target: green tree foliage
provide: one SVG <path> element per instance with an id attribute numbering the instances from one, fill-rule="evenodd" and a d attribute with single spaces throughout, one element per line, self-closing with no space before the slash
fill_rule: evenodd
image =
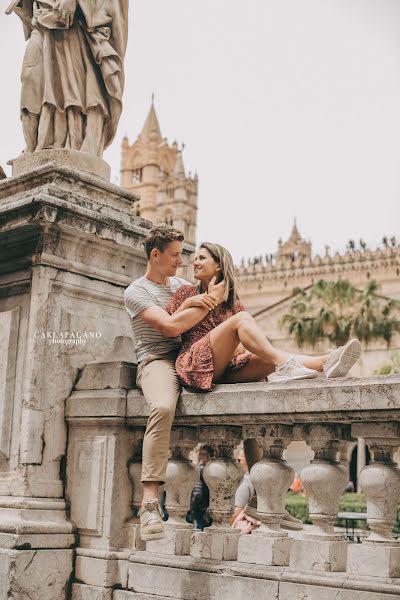
<path id="1" fill-rule="evenodd" d="M 335 346 L 345 344 L 352 336 L 367 344 L 373 340 L 384 339 L 388 346 L 395 332 L 400 332 L 400 305 L 398 301 L 386 298 L 378 295 L 379 287 L 376 281 L 369 282 L 364 290 L 357 290 L 349 280 L 330 281 L 320 280 L 307 289 L 295 288 L 289 310 L 282 320 L 290 335 L 294 337 L 299 347 L 308 344 L 314 347 L 317 342 L 327 339 Z"/>
<path id="2" fill-rule="evenodd" d="M 400 374 L 400 351 L 395 351 L 390 354 L 389 361 L 384 363 L 374 371 L 374 374 L 379 375 Z"/>

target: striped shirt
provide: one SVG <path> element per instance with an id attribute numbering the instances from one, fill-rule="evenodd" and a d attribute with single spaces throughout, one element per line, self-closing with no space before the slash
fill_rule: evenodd
<path id="1" fill-rule="evenodd" d="M 179 287 L 190 284 L 186 280 L 176 277 L 169 277 L 169 285 L 160 285 L 153 282 L 142 276 L 136 280 L 126 288 L 124 295 L 125 305 L 130 318 L 132 328 L 134 337 L 136 343 L 135 348 L 138 362 L 140 362 L 150 354 L 163 354 L 174 351 L 179 351 L 181 344 L 181 337 L 169 338 L 149 325 L 140 317 L 140 313 L 145 309 L 154 306 L 165 307 Z"/>

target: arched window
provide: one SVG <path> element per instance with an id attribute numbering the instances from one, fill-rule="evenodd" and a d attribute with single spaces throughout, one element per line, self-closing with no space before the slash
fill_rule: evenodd
<path id="1" fill-rule="evenodd" d="M 134 184 L 141 183 L 142 179 L 142 168 L 137 168 L 132 171 L 132 183 Z"/>

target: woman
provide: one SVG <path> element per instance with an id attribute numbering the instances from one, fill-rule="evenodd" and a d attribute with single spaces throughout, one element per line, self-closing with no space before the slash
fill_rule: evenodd
<path id="1" fill-rule="evenodd" d="M 182 334 L 182 346 L 176 361 L 176 371 L 183 385 L 205 391 L 211 390 L 215 383 L 232 383 L 261 381 L 275 371 L 275 383 L 317 377 L 319 371 L 324 370 L 326 377 L 344 377 L 360 356 L 361 348 L 359 341 L 354 339 L 327 355 L 314 357 L 301 355 L 294 356 L 273 347 L 254 320 L 245 310 L 237 295 L 232 257 L 226 249 L 217 244 L 203 243 L 196 254 L 194 262 L 194 276 L 199 282 L 199 291 L 206 293 L 215 281 L 224 281 L 226 286 L 224 301 L 213 309 L 209 309 L 209 314 L 193 328 Z M 190 297 L 200 293 L 191 285 L 184 285 L 178 289 L 165 309 L 171 314 L 190 307 Z"/>

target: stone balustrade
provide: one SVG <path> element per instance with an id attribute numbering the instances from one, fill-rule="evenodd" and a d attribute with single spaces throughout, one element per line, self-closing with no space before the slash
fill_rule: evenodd
<path id="1" fill-rule="evenodd" d="M 66 414 L 69 427 L 66 496 L 71 509 L 71 520 L 78 534 L 72 600 L 133 600 L 147 594 L 146 598 L 231 599 L 264 597 L 285 600 L 296 598 L 327 600 L 393 600 L 400 597 L 400 543 L 392 535 L 400 492 L 400 470 L 392 456 L 400 445 L 400 376 L 352 379 L 300 381 L 289 384 L 260 383 L 217 386 L 212 393 L 200 394 L 184 390 L 178 403 L 171 439 L 171 452 L 165 484 L 167 509 L 169 513 L 165 539 L 144 543 L 140 538 L 136 513 L 141 501 L 140 468 L 142 443 L 148 408 L 141 392 L 133 387 L 135 368 L 130 363 L 87 364 L 67 402 Z M 348 481 L 348 464 L 346 448 L 353 446 L 362 437 L 369 447 L 373 460 L 361 473 L 362 486 L 367 498 L 369 534 L 361 544 L 350 543 L 334 527 L 341 495 Z M 252 466 L 250 476 L 256 490 L 260 528 L 249 536 L 232 530 L 227 522 L 233 511 L 234 493 L 241 479 L 241 472 L 232 454 L 241 439 L 254 439 L 259 446 L 261 459 Z M 305 440 L 314 452 L 314 458 L 301 474 L 304 488 L 309 498 L 310 517 L 313 525 L 301 531 L 289 533 L 281 528 L 286 492 L 295 474 L 282 455 L 291 440 Z M 212 461 L 205 467 L 203 475 L 210 492 L 210 509 L 214 524 L 202 532 L 193 530 L 185 520 L 191 490 L 198 477 L 197 470 L 188 459 L 189 451 L 200 441 L 209 444 L 213 451 Z"/>

